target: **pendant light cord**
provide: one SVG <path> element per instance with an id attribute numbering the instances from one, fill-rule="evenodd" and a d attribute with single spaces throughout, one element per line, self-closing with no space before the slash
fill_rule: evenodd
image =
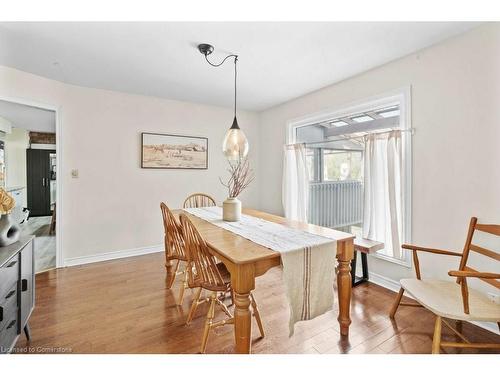
<path id="1" fill-rule="evenodd" d="M 236 117 L 237 96 L 237 66 L 238 56 L 235 56 L 234 63 L 234 116 Z"/>
<path id="2" fill-rule="evenodd" d="M 214 67 L 218 67 L 222 65 L 228 58 L 233 57 L 234 57 L 234 116 L 236 117 L 237 96 L 237 67 L 238 55 L 232 54 L 225 57 L 220 63 L 216 64 L 209 61 L 208 56 L 207 54 L 204 54 L 206 60 L 210 65 Z"/>

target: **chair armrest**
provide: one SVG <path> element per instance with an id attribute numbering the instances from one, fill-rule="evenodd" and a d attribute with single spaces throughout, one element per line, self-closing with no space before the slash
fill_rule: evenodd
<path id="1" fill-rule="evenodd" d="M 456 271 L 452 270 L 448 272 L 448 275 L 454 277 L 471 277 L 489 279 L 500 279 L 500 274 L 496 273 L 477 272 L 475 271 Z"/>
<path id="2" fill-rule="evenodd" d="M 409 244 L 404 244 L 403 243 L 402 248 L 409 250 L 426 252 L 436 254 L 445 255 L 456 256 L 460 257 L 463 255 L 460 253 L 444 250 L 429 248 L 422 247 Z"/>
<path id="3" fill-rule="evenodd" d="M 413 251 L 413 262 L 415 267 L 416 277 L 419 281 L 421 279 L 421 275 L 420 271 L 418 255 L 417 256 L 417 251 L 427 252 L 430 253 L 442 255 L 448 255 L 461 257 L 463 255 L 462 254 L 445 250 L 435 249 L 422 247 L 409 244 L 404 244 L 403 243 L 402 248 Z"/>
<path id="4" fill-rule="evenodd" d="M 484 279 L 500 279 L 500 274 L 494 273 L 490 273 L 474 271 L 466 271 L 452 270 L 448 272 L 448 276 L 457 277 L 457 282 L 460 283 L 462 295 L 464 311 L 465 314 L 469 314 L 469 308 L 467 279 L 468 277 L 472 277 Z"/>

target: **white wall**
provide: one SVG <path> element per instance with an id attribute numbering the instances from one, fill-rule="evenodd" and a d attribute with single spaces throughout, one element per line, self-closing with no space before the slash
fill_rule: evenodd
<path id="1" fill-rule="evenodd" d="M 412 97 L 412 126 L 417 130 L 413 140 L 413 243 L 461 251 L 470 216 L 478 216 L 480 221 L 500 223 L 500 104 L 500 24 L 487 24 L 465 34 L 424 50 L 266 111 L 261 114 L 261 135 L 260 142 L 261 156 L 260 178 L 262 182 L 261 209 L 282 214 L 281 196 L 282 146 L 285 141 L 286 121 L 326 109 L 340 109 L 349 104 L 406 86 L 411 85 Z M 445 277 L 448 270 L 457 267 L 457 263 L 444 257 L 424 256 L 420 256 L 423 275 Z M 414 274 L 410 269 L 371 257 L 369 270 L 394 280 Z"/>
<path id="2" fill-rule="evenodd" d="M 11 133 L 6 135 L 4 140 L 5 144 L 6 183 L 8 188 L 13 187 L 27 187 L 26 162 L 26 150 L 29 146 L 29 135 L 27 130 L 13 127 Z M 26 189 L 23 198 L 24 197 L 23 207 L 27 206 L 26 197 Z"/>
<path id="3" fill-rule="evenodd" d="M 75 258 L 98 255 L 109 252 L 155 246 L 162 243 L 162 227 L 159 203 L 164 200 L 171 208 L 179 208 L 187 194 L 200 191 L 213 195 L 220 203 L 225 197 L 225 190 L 218 181 L 218 176 L 225 176 L 226 163 L 221 150 L 221 145 L 225 132 L 232 123 L 232 110 L 228 109 L 169 100 L 73 86 L 47 79 L 6 67 L 0 67 L 0 97 L 15 97 L 58 106 L 62 128 L 62 175 L 58 177 L 63 183 L 61 230 L 64 260 L 74 264 Z M 203 136 L 209 138 L 209 170 L 153 170 L 140 168 L 140 135 L 142 131 Z M 258 114 L 240 111 L 239 123 L 248 136 L 251 147 L 250 155 L 252 166 L 258 172 L 259 136 Z M 241 197 L 246 206 L 259 207 L 259 182 L 258 178 Z M 79 169 L 79 178 L 70 178 L 71 169 Z"/>

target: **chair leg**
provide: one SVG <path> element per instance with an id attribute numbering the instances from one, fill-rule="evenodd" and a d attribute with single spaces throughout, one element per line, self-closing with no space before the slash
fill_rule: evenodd
<path id="1" fill-rule="evenodd" d="M 442 322 L 442 318 L 439 316 L 436 317 L 435 326 L 433 339 L 432 346 L 432 354 L 440 354 L 441 334 Z"/>
<path id="2" fill-rule="evenodd" d="M 213 292 L 210 297 L 210 304 L 206 319 L 205 324 L 200 353 L 205 353 L 207 343 L 210 330 L 213 323 L 213 321 L 215 314 L 215 305 L 217 296 L 217 292 Z"/>
<path id="3" fill-rule="evenodd" d="M 396 312 L 398 308 L 404 293 L 404 289 L 402 288 L 401 287 L 396 298 L 391 308 L 389 316 L 392 320 L 395 316 Z"/>
<path id="4" fill-rule="evenodd" d="M 186 325 L 190 324 L 193 318 L 199 304 L 199 301 L 202 290 L 202 288 L 201 287 L 196 290 L 195 295 L 186 321 Z"/>
<path id="5" fill-rule="evenodd" d="M 254 316 L 258 325 L 261 336 L 261 337 L 265 337 L 265 333 L 263 327 L 263 326 L 260 315 L 255 299 L 252 294 L 250 294 L 251 302 L 253 313 Z"/>
<path id="6" fill-rule="evenodd" d="M 224 302 L 219 300 L 217 301 L 216 301 L 223 311 L 229 318 L 233 318 L 233 316 L 230 312 L 227 307 L 224 303 Z"/>
<path id="7" fill-rule="evenodd" d="M 182 305 L 183 303 L 184 297 L 184 293 L 185 291 L 188 287 L 188 273 L 186 269 L 184 272 L 184 279 L 180 289 L 179 296 L 179 301 L 178 305 Z"/>
<path id="8" fill-rule="evenodd" d="M 169 267 L 173 267 L 172 268 L 171 278 L 167 281 L 167 288 L 171 288 L 175 280 L 176 276 L 178 272 L 177 272 L 180 262 L 178 259 L 175 266 L 173 266 L 169 263 L 172 261 L 167 261 L 165 265 L 165 268 L 168 270 Z"/>
<path id="9" fill-rule="evenodd" d="M 231 287 L 230 294 L 231 302 L 230 306 L 233 306 L 234 304 L 234 299 L 235 301 L 234 295 L 234 291 Z M 499 329 L 500 327 L 500 322 L 499 324 Z"/>

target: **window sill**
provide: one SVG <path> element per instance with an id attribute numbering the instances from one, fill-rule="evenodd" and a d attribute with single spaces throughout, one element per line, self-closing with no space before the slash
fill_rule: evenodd
<path id="1" fill-rule="evenodd" d="M 372 254 L 372 256 L 378 259 L 386 261 L 392 263 L 411 269 L 412 267 L 411 259 L 410 258 L 406 259 L 398 259 L 382 254 L 374 253 L 376 254 Z"/>

